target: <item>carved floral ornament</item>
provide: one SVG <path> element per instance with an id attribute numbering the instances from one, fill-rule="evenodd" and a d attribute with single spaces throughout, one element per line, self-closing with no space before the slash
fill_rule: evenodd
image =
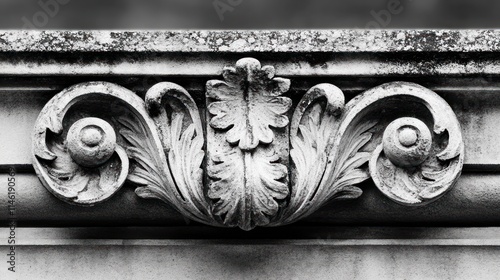
<path id="1" fill-rule="evenodd" d="M 363 193 L 356 185 L 371 178 L 381 192 L 395 202 L 406 205 L 423 205 L 439 198 L 452 187 L 460 175 L 464 157 L 464 147 L 459 123 L 449 105 L 435 93 L 417 84 L 401 82 L 388 83 L 366 91 L 345 104 L 343 92 L 332 84 L 320 84 L 309 89 L 291 112 L 292 100 L 285 96 L 290 87 L 290 80 L 276 77 L 273 66 L 261 66 L 258 60 L 245 58 L 223 71 L 223 80 L 208 80 L 206 88 L 206 122 L 202 122 L 197 105 L 188 92 L 180 86 L 169 82 L 158 83 L 148 90 L 144 100 L 126 88 L 108 82 L 89 82 L 72 86 L 53 97 L 42 110 L 36 122 L 33 139 L 33 165 L 43 185 L 59 199 L 75 205 L 90 206 L 110 198 L 127 180 L 136 186 L 135 192 L 139 197 L 159 199 L 173 207 L 187 218 L 209 225 L 235 227 L 249 230 L 257 226 L 278 226 L 292 223 L 309 215 L 328 202 L 340 199 L 355 199 Z"/>

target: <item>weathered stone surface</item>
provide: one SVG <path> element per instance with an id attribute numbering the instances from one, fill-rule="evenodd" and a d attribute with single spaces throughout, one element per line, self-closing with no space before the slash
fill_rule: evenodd
<path id="1" fill-rule="evenodd" d="M 497 143 L 500 117 L 500 58 L 500 30 L 357 30 L 283 31 L 10 31 L 0 32 L 0 78 L 0 172 L 12 166 L 21 168 L 16 176 L 16 220 L 19 226 L 33 226 L 31 237 L 18 230 L 19 277 L 53 277 L 84 279 L 99 277 L 162 278 L 246 278 L 341 278 L 448 279 L 495 278 L 498 274 L 498 228 L 434 228 L 500 225 L 500 147 Z M 86 185 L 54 170 L 91 172 L 104 177 Z M 237 226 L 247 230 L 257 226 L 279 226 L 297 221 L 296 225 L 282 228 L 262 228 L 247 232 L 202 225 Z M 57 92 L 78 83 L 77 89 L 90 86 L 81 100 L 67 90 L 49 102 Z M 35 167 L 42 182 L 32 172 L 28 150 L 34 125 Z M 225 162 L 214 151 L 235 152 L 240 156 Z M 222 69 L 251 53 L 256 59 L 242 59 L 234 68 Z M 34 121 L 46 103 L 53 105 L 41 113 L 51 116 Z M 0 196 L 0 208 L 8 209 L 8 196 Z M 6 222 L 8 211 L 1 211 L 0 220 Z M 107 90 L 115 88 L 124 94 L 110 94 Z M 390 230 L 365 226 L 388 225 Z M 7 174 L 0 174 L 0 181 L 7 182 Z M 327 203 L 340 198 L 358 199 Z M 258 152 L 275 152 L 271 158 Z M 124 172 L 130 182 L 122 185 Z M 47 229 L 42 226 L 76 227 Z M 465 173 L 459 178 L 463 162 Z M 0 233 L 6 237 L 6 227 Z"/>
<path id="2" fill-rule="evenodd" d="M 500 248 L 496 246 L 431 246 L 419 245 L 405 246 L 329 246 L 327 241 L 315 240 L 317 244 L 302 246 L 280 240 L 263 244 L 220 241 L 221 244 L 206 244 L 207 240 L 195 240 L 190 246 L 181 241 L 159 246 L 152 240 L 149 244 L 129 246 L 128 240 L 118 240 L 114 246 L 62 246 L 58 245 L 42 246 L 20 246 L 18 251 L 22 260 L 15 275 L 22 279 L 38 278 L 53 279 L 93 279 L 97 278 L 144 279 L 159 279 L 167 277 L 178 279 L 301 279 L 305 278 L 324 279 L 467 279 L 495 279 L 500 272 Z M 5 254 L 7 247 L 2 245 L 0 253 Z"/>
<path id="3" fill-rule="evenodd" d="M 275 67 L 262 65 L 255 58 L 242 58 L 234 66 L 223 70 L 224 81 L 212 80 L 207 83 L 207 135 L 203 132 L 199 109 L 185 88 L 169 82 L 158 83 L 147 91 L 144 102 L 130 91 L 115 84 L 102 82 L 87 82 L 70 87 L 51 99 L 42 110 L 35 124 L 33 136 L 33 162 L 36 173 L 46 188 L 60 199 L 69 203 L 86 206 L 106 200 L 120 188 L 128 174 L 128 180 L 138 186 L 136 192 L 140 197 L 159 199 L 171 205 L 189 219 L 211 225 L 238 226 L 246 231 L 258 226 L 275 226 L 289 224 L 308 216 L 325 204 L 334 200 L 358 198 L 363 192 L 356 185 L 371 177 L 383 194 L 396 202 L 408 205 L 422 205 L 438 199 L 455 184 L 462 171 L 464 148 L 460 126 L 451 108 L 435 93 L 417 84 L 398 82 L 387 83 L 367 91 L 344 105 L 344 93 L 332 84 L 320 84 L 311 88 L 299 101 L 292 118 L 289 136 L 287 114 L 293 100 L 283 96 L 290 88 L 290 80 L 275 77 Z M 397 137 L 401 128 L 412 129 L 415 140 L 403 147 Z M 207 187 L 203 183 L 203 147 L 206 140 L 208 158 L 206 167 Z M 289 173 L 288 152 L 291 143 L 290 157 L 293 167 Z M 135 163 L 129 171 L 129 158 Z M 92 102 L 99 109 L 87 108 Z M 121 135 L 121 141 L 117 141 L 117 134 Z M 110 118 L 106 121 L 98 116 Z M 115 160 L 109 159 L 116 153 Z"/>
<path id="4" fill-rule="evenodd" d="M 260 60 L 263 65 L 273 65 L 276 69 L 276 75 L 288 77 L 317 77 L 342 79 L 346 78 L 352 81 L 352 77 L 363 78 L 390 77 L 404 77 L 412 80 L 416 77 L 422 77 L 434 84 L 443 83 L 438 86 L 444 90 L 468 86 L 476 89 L 479 85 L 487 89 L 498 83 L 494 78 L 487 83 L 481 83 L 481 79 L 472 79 L 463 75 L 494 75 L 500 71 L 500 59 L 492 53 L 476 52 L 461 53 L 457 52 L 441 52 L 437 53 L 415 52 L 407 53 L 403 52 L 343 53 L 333 51 L 316 53 L 312 52 L 296 53 L 289 57 L 286 52 L 267 53 L 256 53 L 252 52 L 252 56 Z M 171 77 L 204 76 L 212 78 L 221 74 L 223 67 L 232 64 L 246 54 L 210 52 L 206 53 L 180 53 L 162 52 L 158 53 L 128 52 L 106 52 L 73 52 L 69 53 L 59 52 L 46 56 L 38 56 L 34 53 L 11 54 L 6 52 L 0 52 L 0 74 L 39 77 L 61 75 L 67 78 L 75 79 L 82 75 L 103 75 L 116 79 L 124 75 L 136 79 L 148 75 L 150 86 L 163 75 Z M 344 86 L 359 90 L 362 85 L 346 82 Z M 43 85 L 43 88 L 51 88 L 56 85 Z M 143 86 L 144 81 L 139 80 L 138 86 Z M 199 85 L 199 88 L 206 86 L 204 82 Z M 451 79 L 452 83 L 444 83 Z M 362 78 L 360 82 L 367 82 Z"/>
<path id="5" fill-rule="evenodd" d="M 288 160 L 289 150 L 288 127 L 288 112 L 292 104 L 292 100 L 284 96 L 290 88 L 290 80 L 274 76 L 275 70 L 272 66 L 262 66 L 258 60 L 251 58 L 245 58 L 237 61 L 235 67 L 226 68 L 223 74 L 224 80 L 212 80 L 207 82 L 207 175 L 210 181 L 208 187 L 208 197 L 214 201 L 214 216 L 224 217 L 223 224 L 230 226 L 238 226 L 246 230 L 252 229 L 256 226 L 267 226 L 276 216 L 283 201 L 289 196 L 288 177 Z"/>
<path id="6" fill-rule="evenodd" d="M 500 50 L 500 31 L 496 30 L 302 30 L 238 31 L 188 31 L 5 31 L 0 34 L 0 51 L 33 52 L 110 52 L 114 51 L 135 52 L 208 52 L 236 53 L 249 52 L 354 52 L 488 52 Z"/>
<path id="7" fill-rule="evenodd" d="M 206 203 L 207 190 L 200 190 L 204 162 L 201 154 L 213 139 L 200 139 L 200 135 L 213 129 L 222 135 L 219 140 L 232 148 L 255 149 L 255 143 L 267 147 L 282 142 L 280 160 L 287 168 L 297 163 L 288 159 L 288 137 L 287 128 L 276 125 L 273 140 L 265 132 L 253 139 L 244 136 L 227 138 L 225 134 L 238 127 L 234 122 L 213 127 L 208 120 L 218 114 L 211 113 L 204 100 L 206 80 L 219 78 L 224 65 L 232 65 L 246 53 L 251 53 L 265 65 L 274 65 L 275 75 L 292 81 L 286 96 L 292 100 L 291 112 L 304 94 L 317 84 L 332 83 L 344 92 L 347 103 L 361 92 L 387 82 L 402 80 L 419 83 L 436 92 L 445 99 L 457 114 L 457 118 L 462 124 L 463 139 L 477 144 L 465 150 L 465 170 L 498 171 L 500 166 L 495 128 L 498 118 L 495 102 L 498 89 L 498 59 L 494 54 L 498 48 L 498 31 L 484 30 L 399 30 L 322 30 L 286 31 L 19 31 L 4 31 L 0 37 L 0 75 L 6 77 L 0 85 L 4 95 L 30 96 L 40 94 L 47 99 L 53 94 L 68 86 L 92 80 L 97 76 L 130 89 L 143 98 L 153 84 L 170 79 L 180 85 L 175 91 L 188 91 L 194 104 L 191 109 L 182 107 L 186 100 L 172 103 L 156 101 L 165 106 L 166 116 L 151 114 L 155 125 L 152 131 L 168 141 L 159 141 L 153 154 L 161 154 L 162 149 L 168 154 L 169 172 L 160 171 L 163 175 L 174 174 L 168 184 L 162 183 L 157 186 L 170 185 L 171 195 L 161 195 L 146 186 L 147 176 L 133 163 L 129 180 L 139 185 L 136 193 L 147 198 L 160 198 L 184 210 L 185 205 L 197 205 L 198 218 L 213 212 L 211 204 L 221 200 L 218 195 Z M 22 119 L 23 126 L 19 129 L 12 121 L 6 127 L 20 132 L 12 136 L 1 134 L 0 139 L 6 139 L 7 147 L 28 146 L 27 134 L 22 132 L 30 129 L 33 119 L 43 102 L 37 100 L 18 112 L 5 104 L 5 115 L 11 120 Z M 117 146 L 132 141 L 136 145 L 128 146 L 130 158 L 145 163 L 143 153 L 137 153 L 150 136 L 138 137 L 129 135 L 142 135 L 136 131 L 117 138 Z M 1 151 L 5 156 L 0 164 L 3 169 L 13 164 L 30 173 L 26 153 L 9 148 Z M 364 158 L 352 168 L 357 171 L 355 184 L 367 179 Z M 353 152 L 370 153 L 376 144 L 381 143 L 383 128 L 377 127 L 378 134 L 371 141 L 370 148 Z M 335 188 L 325 188 L 316 197 L 335 197 Z M 412 144 L 419 135 L 402 135 L 400 143 Z M 99 103 L 88 102 L 74 110 L 71 123 L 78 119 L 74 113 Z M 320 119 L 315 112 L 306 112 L 315 127 Z M 356 197 L 362 192 L 352 187 L 344 197 Z M 456 168 L 446 185 L 452 185 L 459 173 Z M 382 112 L 383 126 L 390 124 L 389 115 Z M 424 113 L 423 121 L 432 129 L 432 119 Z M 409 106 L 409 113 L 413 118 L 421 112 Z M 95 111 L 106 112 L 106 106 L 97 106 Z M 293 186 L 295 173 L 291 172 L 289 183 Z M 112 126 L 119 135 L 120 129 L 112 120 Z M 200 203 L 187 200 L 194 194 Z M 313 187 L 306 189 L 315 197 L 316 192 Z M 396 103 L 392 103 L 401 112 L 406 111 Z M 76 159 L 84 166 L 89 166 L 83 159 Z M 280 218 L 275 219 L 270 225 L 278 225 Z M 357 135 L 364 140 L 366 130 Z M 109 120 L 112 116 L 105 112 L 104 119 Z M 145 172 L 152 172 L 156 168 L 144 168 Z M 299 121 L 298 126 L 306 126 L 307 122 Z M 196 115 L 208 115 L 207 121 Z M 480 102 L 474 105 L 467 104 L 471 100 Z M 192 155 L 195 160 L 181 160 Z M 51 55 L 39 56 L 39 52 L 46 52 Z M 144 79 L 152 79 L 154 83 L 145 83 Z M 461 166 L 462 151 L 457 161 Z M 92 134 L 85 138 L 92 143 Z M 281 194 L 272 199 L 281 200 Z M 323 203 L 314 203 L 318 209 Z M 399 162 L 393 157 L 390 162 Z M 332 107 L 342 107 L 340 103 Z"/>

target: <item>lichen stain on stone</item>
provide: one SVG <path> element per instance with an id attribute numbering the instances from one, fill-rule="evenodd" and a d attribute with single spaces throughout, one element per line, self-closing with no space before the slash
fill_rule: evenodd
<path id="1" fill-rule="evenodd" d="M 226 30 L 207 31 L 203 30 L 164 31 L 35 31 L 6 31 L 0 32 L 0 51 L 6 52 L 13 51 L 98 52 L 118 51 L 135 52 L 232 52 L 236 53 L 249 52 L 288 52 L 292 53 L 325 52 L 477 52 L 494 51 L 500 49 L 500 31 L 496 30 L 253 30 L 230 31 Z"/>
<path id="2" fill-rule="evenodd" d="M 328 62 L 333 60 L 329 55 L 325 54 L 315 54 L 317 55 L 309 54 L 305 54 L 305 55 L 300 57 L 310 65 L 310 66 L 314 68 L 318 68 L 327 69 L 328 67 Z"/>
<path id="3" fill-rule="evenodd" d="M 9 42 L 5 39 L 4 38 L 5 34 L 1 33 L 0 34 L 0 44 L 6 44 Z"/>

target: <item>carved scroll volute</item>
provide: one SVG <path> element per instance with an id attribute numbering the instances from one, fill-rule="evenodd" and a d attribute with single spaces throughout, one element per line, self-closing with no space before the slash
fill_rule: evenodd
<path id="1" fill-rule="evenodd" d="M 435 93 L 416 84 L 399 82 L 393 82 L 374 88 L 356 97 L 344 106 L 344 96 L 340 89 L 330 84 L 320 84 L 310 89 L 298 104 L 291 122 L 291 142 L 292 176 L 290 200 L 280 217 L 271 226 L 291 223 L 307 216 L 329 201 L 336 199 L 356 198 L 362 194 L 362 190 L 355 186 L 371 176 L 376 186 L 388 197 L 398 203 L 409 205 L 423 205 L 439 198 L 454 185 L 460 175 L 463 163 L 464 149 L 459 122 L 448 104 Z"/>
<path id="2" fill-rule="evenodd" d="M 387 196 L 398 203 L 406 205 L 424 205 L 437 199 L 450 190 L 457 180 L 461 173 L 464 159 L 464 146 L 462 138 L 460 125 L 450 106 L 440 97 L 430 90 L 415 84 L 405 83 L 391 83 L 377 87 L 366 92 L 364 100 L 354 106 L 354 110 L 361 108 L 377 100 L 384 100 L 394 96 L 402 96 L 410 100 L 416 100 L 428 110 L 432 117 L 432 121 L 428 125 L 421 120 L 413 117 L 402 117 L 391 122 L 386 128 L 383 133 L 382 141 L 374 151 L 369 163 L 370 173 L 377 187 Z"/>
<path id="3" fill-rule="evenodd" d="M 225 81 L 214 80 L 207 82 L 207 147 L 208 157 L 207 168 L 209 180 L 208 187 L 208 197 L 214 201 L 213 214 L 226 226 L 237 226 L 245 230 L 249 230 L 255 227 L 268 225 L 277 214 L 281 204 L 288 195 L 288 121 L 287 113 L 291 105 L 291 99 L 282 96 L 290 87 L 290 80 L 274 77 L 274 68 L 270 66 L 262 67 L 256 59 L 246 58 L 238 61 L 235 67 L 224 68 L 223 74 Z"/>
<path id="4" fill-rule="evenodd" d="M 97 118 L 94 110 L 71 110 L 81 103 L 96 105 L 91 101 L 100 98 L 107 101 L 112 100 L 122 100 L 124 104 L 140 107 L 142 101 L 138 98 L 129 98 L 135 94 L 129 94 L 127 89 L 108 83 L 95 82 L 76 85 L 65 90 L 53 97 L 42 110 L 35 124 L 33 139 L 33 166 L 44 186 L 52 193 L 63 201 L 73 204 L 89 206 L 107 199 L 115 193 L 123 184 L 128 174 L 129 166 L 129 161 L 124 149 L 117 141 L 117 137 L 110 116 L 101 116 L 104 118 Z"/>
<path id="5" fill-rule="evenodd" d="M 120 86 L 104 82 L 88 82 L 71 87 L 58 94 L 43 108 L 35 125 L 33 141 L 34 167 L 44 186 L 61 200 L 77 205 L 88 206 L 101 202 L 112 196 L 123 184 L 126 178 L 131 182 L 139 186 L 136 190 L 137 195 L 144 198 L 156 198 L 168 203 L 186 217 L 207 224 L 216 224 L 210 212 L 209 205 L 204 196 L 202 184 L 202 169 L 204 137 L 198 110 L 194 101 L 184 88 L 172 83 L 160 83 L 152 87 L 146 94 L 146 102 L 142 101 L 136 94 Z"/>
<path id="6" fill-rule="evenodd" d="M 135 192 L 140 197 L 158 199 L 172 206 L 187 218 L 209 225 L 236 227 L 249 230 L 257 226 L 277 226 L 292 223 L 309 215 L 328 202 L 337 199 L 358 198 L 363 192 L 357 185 L 371 177 L 382 193 L 393 201 L 406 205 L 424 205 L 439 198 L 451 188 L 460 176 L 464 157 L 464 147 L 459 123 L 449 105 L 433 91 L 413 83 L 393 82 L 368 90 L 345 104 L 343 92 L 332 84 L 320 84 L 311 88 L 299 102 L 289 124 L 288 113 L 292 103 L 290 98 L 283 96 L 290 88 L 290 80 L 276 77 L 272 66 L 262 67 L 256 59 L 246 58 L 223 70 L 224 80 L 212 80 L 207 83 L 207 117 L 205 137 L 198 108 L 194 100 L 184 88 L 169 82 L 159 83 L 148 90 L 144 101 L 131 91 L 114 84 L 103 82 L 83 83 L 64 90 L 47 103 L 36 122 L 33 137 L 33 165 L 44 186 L 57 197 L 68 203 L 87 206 L 106 200 L 119 190 L 126 179 L 137 186 Z M 206 140 L 206 157 L 203 148 Z"/>

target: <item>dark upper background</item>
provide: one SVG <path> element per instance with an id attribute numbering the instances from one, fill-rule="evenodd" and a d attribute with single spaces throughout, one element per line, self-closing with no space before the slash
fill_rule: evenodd
<path id="1" fill-rule="evenodd" d="M 429 0 L 267 0 L 0 0 L 0 29 L 16 29 L 30 26 L 26 21 L 31 23 L 31 28 L 50 29 L 261 29 L 344 28 L 380 27 L 385 28 L 500 28 L 500 1 L 488 0 L 451 0 L 445 1 Z M 223 13 L 223 20 L 219 17 L 215 5 L 222 9 L 225 3 L 233 7 Z M 395 5 L 397 13 L 391 12 L 387 5 Z"/>

